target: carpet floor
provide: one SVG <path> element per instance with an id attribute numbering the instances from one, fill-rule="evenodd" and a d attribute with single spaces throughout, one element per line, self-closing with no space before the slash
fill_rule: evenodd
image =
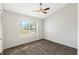
<path id="1" fill-rule="evenodd" d="M 53 42 L 43 39 L 42 40 L 38 40 L 33 42 L 28 43 L 14 47 L 10 48 L 4 50 L 3 55 L 77 55 L 77 49 L 73 48 L 63 45 Z"/>

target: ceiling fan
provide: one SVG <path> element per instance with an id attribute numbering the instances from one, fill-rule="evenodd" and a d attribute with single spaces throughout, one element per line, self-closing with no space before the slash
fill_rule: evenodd
<path id="1" fill-rule="evenodd" d="M 40 3 L 40 8 L 37 10 L 32 11 L 35 12 L 41 12 L 45 14 L 47 14 L 47 10 L 51 9 L 49 7 L 45 8 L 42 8 L 42 5 L 44 4 Z"/>

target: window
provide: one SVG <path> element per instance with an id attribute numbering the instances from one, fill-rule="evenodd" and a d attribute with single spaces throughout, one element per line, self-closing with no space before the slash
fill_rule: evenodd
<path id="1" fill-rule="evenodd" d="M 37 26 L 37 22 L 33 22 L 32 20 L 32 22 L 24 20 L 21 20 L 20 23 L 20 37 L 25 37 L 37 35 L 37 33 L 38 31 L 37 32 L 38 27 Z"/>

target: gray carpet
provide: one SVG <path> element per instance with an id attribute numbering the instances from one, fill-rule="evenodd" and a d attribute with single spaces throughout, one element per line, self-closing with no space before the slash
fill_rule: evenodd
<path id="1" fill-rule="evenodd" d="M 76 55 L 77 53 L 77 49 L 76 49 L 66 46 L 53 42 L 47 40 L 41 39 L 43 40 L 40 40 L 32 42 L 18 46 L 7 49 L 4 50 L 3 55 Z"/>

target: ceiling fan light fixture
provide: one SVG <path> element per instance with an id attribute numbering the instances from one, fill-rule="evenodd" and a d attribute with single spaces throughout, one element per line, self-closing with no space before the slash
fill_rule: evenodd
<path id="1" fill-rule="evenodd" d="M 39 9 L 34 11 L 35 12 L 41 12 L 45 14 L 47 14 L 47 10 L 51 9 L 49 7 L 47 8 L 42 8 L 42 5 L 44 4 L 40 3 L 40 8 Z"/>

